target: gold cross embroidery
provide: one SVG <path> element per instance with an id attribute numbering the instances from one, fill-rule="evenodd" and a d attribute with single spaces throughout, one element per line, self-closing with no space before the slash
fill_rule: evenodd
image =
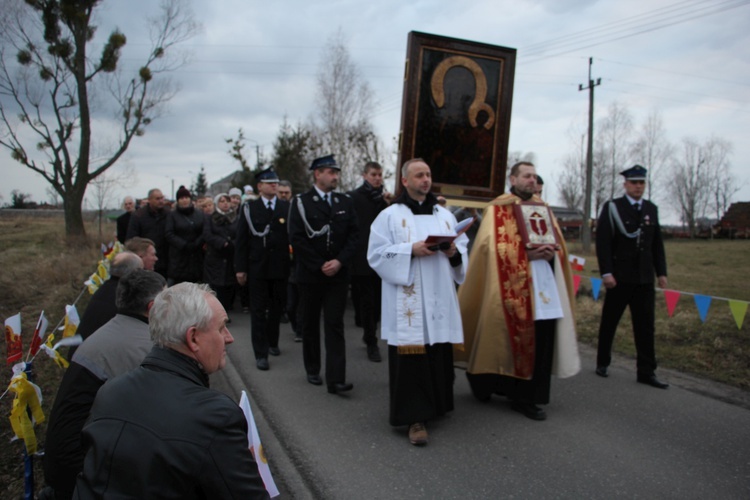
<path id="1" fill-rule="evenodd" d="M 411 326 L 411 319 L 414 315 L 414 313 L 410 308 L 406 310 L 405 315 L 407 317 L 409 326 Z"/>
<path id="2" fill-rule="evenodd" d="M 544 292 L 539 292 L 539 295 L 542 301 L 546 304 L 548 304 L 549 303 L 551 299 L 544 294 Z"/>

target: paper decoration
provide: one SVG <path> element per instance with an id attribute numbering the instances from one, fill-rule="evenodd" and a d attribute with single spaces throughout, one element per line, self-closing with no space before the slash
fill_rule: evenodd
<path id="1" fill-rule="evenodd" d="M 729 300 L 729 306 L 738 328 L 741 329 L 748 306 L 748 302 L 732 300 Z"/>
<path id="2" fill-rule="evenodd" d="M 248 441 L 250 449 L 255 459 L 259 472 L 264 483 L 265 487 L 271 498 L 279 496 L 279 492 L 272 477 L 260 439 L 246 392 L 243 389 L 239 405 L 245 415 L 248 425 Z"/>
<path id="3" fill-rule="evenodd" d="M 602 280 L 598 278 L 590 278 L 592 287 L 592 291 L 593 297 L 595 301 L 599 299 L 598 298 L 600 291 L 602 283 Z"/>
<path id="4" fill-rule="evenodd" d="M 699 312 L 700 318 L 702 322 L 705 322 L 707 314 L 712 298 L 708 296 L 696 294 L 694 296 L 694 300 Z"/>
<path id="5" fill-rule="evenodd" d="M 680 292 L 673 290 L 664 290 L 664 294 L 667 307 L 668 316 L 672 317 L 678 301 L 680 296 Z"/>
<path id="6" fill-rule="evenodd" d="M 19 313 L 6 319 L 4 323 L 7 354 L 7 363 L 10 364 L 20 361 L 22 357 L 22 352 L 21 321 L 21 314 Z"/>
<path id="7" fill-rule="evenodd" d="M 577 295 L 579 288 L 581 280 L 581 276 L 579 275 L 573 275 L 574 295 Z"/>
<path id="8" fill-rule="evenodd" d="M 569 254 L 569 260 L 572 270 L 577 271 L 583 271 L 585 265 L 586 259 L 575 255 Z"/>

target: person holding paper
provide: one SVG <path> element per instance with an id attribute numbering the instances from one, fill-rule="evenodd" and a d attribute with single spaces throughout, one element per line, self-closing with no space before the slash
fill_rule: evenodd
<path id="1" fill-rule="evenodd" d="M 226 361 L 226 345 L 234 341 L 227 327 L 228 316 L 209 286 L 183 282 L 161 292 L 154 300 L 149 313 L 149 333 L 155 345 L 138 368 L 107 382 L 98 392 L 88 420 L 83 428 L 81 441 L 86 452 L 82 471 L 77 480 L 73 499 L 112 498 L 170 498 L 191 499 L 208 498 L 265 499 L 269 497 L 248 444 L 248 424 L 242 410 L 229 396 L 209 388 L 209 375 L 224 368 Z"/>
<path id="2" fill-rule="evenodd" d="M 536 173 L 534 165 L 528 162 L 519 162 L 510 169 L 511 191 L 492 201 L 487 207 L 474 244 L 465 281 L 458 291 L 465 339 L 463 349 L 456 349 L 456 360 L 466 363 L 466 373 L 475 398 L 488 401 L 493 393 L 502 394 L 510 398 L 513 409 L 534 420 L 546 420 L 546 412 L 537 405 L 549 404 L 551 373 L 564 378 L 576 374 L 580 369 L 572 307 L 573 287 L 566 246 L 554 215 L 536 195 Z M 519 221 L 516 214 L 524 214 L 524 210 L 515 210 L 513 206 L 525 203 L 537 203 L 532 217 L 547 213 L 547 219 L 530 221 L 530 227 L 545 228 L 556 243 L 525 244 L 521 232 L 527 221 Z"/>
<path id="3" fill-rule="evenodd" d="M 464 342 L 455 286 L 463 281 L 467 267 L 466 250 L 467 238 L 464 233 L 456 237 L 456 219 L 448 210 L 438 205 L 437 197 L 431 193 L 431 170 L 424 160 L 418 158 L 407 161 L 401 169 L 401 182 L 404 189 L 391 205 L 380 213 L 371 226 L 367 257 L 369 264 L 382 279 L 381 336 L 388 344 L 390 407 L 390 424 L 394 426 L 409 426 L 408 437 L 413 445 L 427 444 L 426 422 L 453 410 L 453 389 L 454 379 L 452 346 Z M 429 236 L 447 241 L 428 244 Z"/>

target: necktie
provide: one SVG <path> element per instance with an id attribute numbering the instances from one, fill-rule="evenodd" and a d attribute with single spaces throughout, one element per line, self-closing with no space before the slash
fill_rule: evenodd
<path id="1" fill-rule="evenodd" d="M 272 203 L 269 199 L 267 207 L 269 212 L 272 212 L 273 210 Z"/>
<path id="2" fill-rule="evenodd" d="M 636 211 L 640 213 L 641 209 L 641 204 L 638 202 L 634 203 Z"/>
<path id="3" fill-rule="evenodd" d="M 330 203 L 329 194 L 326 193 L 324 196 L 324 200 L 330 207 Z"/>

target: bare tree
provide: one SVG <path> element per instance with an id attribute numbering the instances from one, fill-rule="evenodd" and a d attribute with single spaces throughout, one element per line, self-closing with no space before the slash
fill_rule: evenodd
<path id="1" fill-rule="evenodd" d="M 607 183 L 609 198 L 614 198 L 619 186 L 617 174 L 629 162 L 631 149 L 629 142 L 633 130 L 632 117 L 628 109 L 616 101 L 610 104 L 606 118 L 602 121 L 599 132 L 596 136 L 601 148 L 601 158 L 603 162 L 599 164 L 598 168 L 603 171 L 600 175 L 602 180 L 608 179 Z"/>
<path id="2" fill-rule="evenodd" d="M 692 238 L 697 234 L 697 219 L 705 215 L 711 196 L 711 173 L 702 146 L 693 138 L 683 138 L 680 151 L 676 156 L 672 165 L 673 170 L 670 188 L 670 193 L 674 202 L 680 209 L 681 220 L 685 223 Z"/>
<path id="3" fill-rule="evenodd" d="M 57 207 L 59 207 L 61 203 L 61 199 L 59 193 L 51 186 L 46 186 L 45 192 L 48 198 L 50 205 Z"/>
<path id="4" fill-rule="evenodd" d="M 340 30 L 328 40 L 323 52 L 317 78 L 317 111 L 310 128 L 312 134 L 311 149 L 315 156 L 334 153 L 341 168 L 340 189 L 345 190 L 353 189 L 359 181 L 360 165 L 369 160 L 382 161 L 383 158 L 370 156 L 379 154 L 383 149 L 374 133 L 370 120 L 374 109 L 374 94 L 367 82 L 364 81 L 357 66 L 352 60 L 346 46 L 343 34 Z"/>
<path id="5" fill-rule="evenodd" d="M 655 109 L 649 114 L 632 146 L 632 159 L 647 168 L 647 198 L 652 199 L 655 186 L 660 183 L 661 177 L 669 165 L 674 149 L 671 143 L 667 140 L 661 113 Z"/>
<path id="6" fill-rule="evenodd" d="M 742 187 L 737 178 L 732 174 L 729 159 L 733 147 L 730 142 L 712 135 L 705 144 L 703 148 L 703 154 L 706 159 L 706 162 L 712 170 L 710 190 L 711 190 L 711 200 L 710 204 L 715 214 L 717 219 L 720 219 L 727 210 L 732 201 L 733 197 Z"/>
<path id="7" fill-rule="evenodd" d="M 144 134 L 146 126 L 163 111 L 163 106 L 175 95 L 176 89 L 165 76 L 186 62 L 186 55 L 176 50 L 177 45 L 192 37 L 199 29 L 185 3 L 178 0 L 162 0 L 160 17 L 149 20 L 151 50 L 137 73 L 131 76 L 122 75 L 119 65 L 121 52 L 127 41 L 125 34 L 116 29 L 104 41 L 96 37 L 96 26 L 91 23 L 101 0 L 66 1 L 62 0 L 31 0 L 23 3 L 11 0 L 2 0 L 3 21 L 0 27 L 0 120 L 0 144 L 9 150 L 15 160 L 43 177 L 62 196 L 65 215 L 66 234 L 69 239 L 85 237 L 81 206 L 88 184 L 113 166 L 127 150 L 133 138 Z M 99 116 L 94 103 L 105 101 L 114 108 L 114 122 L 118 137 L 108 152 L 97 161 L 91 158 L 95 142 L 92 120 Z M 100 54 L 89 54 L 88 49 L 93 43 L 103 46 Z M 113 132 L 110 127 L 97 128 L 97 138 Z"/>
<path id="8" fill-rule="evenodd" d="M 98 215 L 98 226 L 99 238 L 102 239 L 102 225 L 104 210 L 108 208 L 118 188 L 128 188 L 134 185 L 137 181 L 137 176 L 131 165 L 120 172 L 113 170 L 109 170 L 101 174 L 91 181 L 88 186 L 92 193 L 93 199 Z"/>
<path id="9" fill-rule="evenodd" d="M 581 161 L 579 156 L 571 154 L 567 156 L 563 162 L 564 167 L 556 180 L 557 187 L 560 201 L 568 208 L 573 209 L 582 210 L 584 205 L 585 161 Z"/>

